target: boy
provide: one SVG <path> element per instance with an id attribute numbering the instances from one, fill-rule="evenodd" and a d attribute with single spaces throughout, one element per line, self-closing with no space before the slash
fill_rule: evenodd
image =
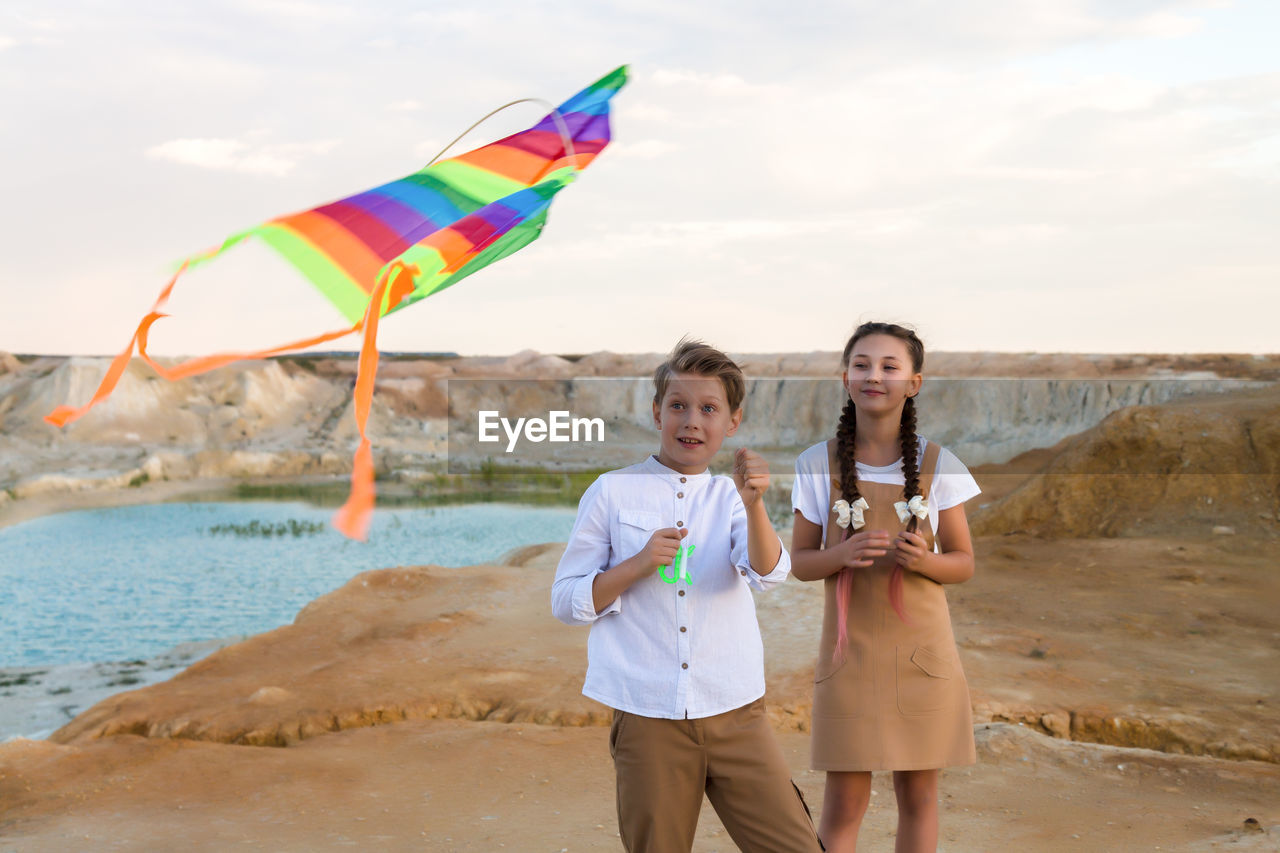
<path id="1" fill-rule="evenodd" d="M 822 848 L 765 715 L 762 643 L 750 589 L 764 590 L 785 580 L 791 563 L 768 519 L 762 498 L 770 479 L 763 457 L 742 447 L 735 456 L 733 479 L 711 476 L 706 469 L 725 437 L 734 434 L 741 420 L 745 385 L 740 368 L 720 351 L 699 342 L 683 340 L 655 373 L 654 422 L 660 434 L 660 452 L 640 463 L 601 476 L 585 492 L 552 588 L 552 613 L 568 624 L 591 624 L 584 694 L 615 709 L 609 742 L 615 763 L 620 836 L 627 851 L 690 851 L 703 795 L 707 795 L 736 845 L 747 851 L 817 851 Z"/>

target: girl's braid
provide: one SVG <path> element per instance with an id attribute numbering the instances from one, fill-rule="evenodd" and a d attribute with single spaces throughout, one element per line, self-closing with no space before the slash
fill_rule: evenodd
<path id="1" fill-rule="evenodd" d="M 916 417 L 914 400 L 911 396 L 905 400 L 901 419 L 900 436 L 904 481 L 904 498 L 908 500 L 919 493 L 918 456 L 918 441 L 916 437 Z M 903 623 L 911 624 L 905 609 L 903 585 L 904 570 L 900 564 L 895 564 L 889 578 L 889 602 Z M 919 520 L 913 513 L 907 522 L 906 531 L 914 533 L 918 528 Z"/>
<path id="2" fill-rule="evenodd" d="M 841 497 L 851 504 L 859 499 L 855 458 L 856 407 L 850 398 L 843 407 L 836 433 L 836 456 L 839 467 Z M 843 568 L 836 574 L 837 634 L 832 663 L 838 663 L 844 657 L 844 650 L 848 643 L 847 622 L 848 603 L 852 593 L 853 583 L 853 569 Z M 841 542 L 853 533 L 853 529 L 845 529 Z"/>
<path id="3" fill-rule="evenodd" d="M 842 498 L 852 504 L 861 497 L 858 491 L 854 449 L 856 430 L 856 410 L 853 402 L 850 398 L 843 407 L 836 434 L 836 454 L 840 469 L 839 476 Z"/>
<path id="4" fill-rule="evenodd" d="M 904 480 L 904 499 L 908 500 L 919 493 L 918 450 L 919 446 L 916 431 L 917 422 L 914 398 L 909 396 L 905 401 L 900 422 L 900 438 Z M 914 532 L 918 521 L 913 514 L 906 530 Z"/>

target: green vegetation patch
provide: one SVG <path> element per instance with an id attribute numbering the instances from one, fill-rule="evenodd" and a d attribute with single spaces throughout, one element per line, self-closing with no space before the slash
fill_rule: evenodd
<path id="1" fill-rule="evenodd" d="M 306 535 L 314 535 L 326 531 L 326 525 L 321 522 L 293 519 L 278 523 L 264 522 L 255 519 L 247 524 L 230 523 L 214 525 L 208 528 L 208 532 L 215 535 L 231 535 L 243 538 L 267 538 L 289 536 L 296 538 Z"/>
<path id="2" fill-rule="evenodd" d="M 492 502 L 570 506 L 576 505 L 585 489 L 601 474 L 610 469 L 601 468 L 578 471 L 552 471 L 532 466 L 504 466 L 487 459 L 475 472 L 463 474 L 437 474 L 426 482 L 410 484 L 379 477 L 377 503 L 379 508 L 417 508 Z M 303 501 L 319 507 L 339 507 L 347 500 L 350 486 L 346 480 L 328 482 L 238 483 L 233 496 L 240 500 Z"/>
<path id="3" fill-rule="evenodd" d="M 23 686 L 34 683 L 39 683 L 37 679 L 40 676 L 45 675 L 48 671 L 36 671 L 21 673 L 11 677 L 0 677 L 0 688 L 4 688 L 18 686 Z"/>

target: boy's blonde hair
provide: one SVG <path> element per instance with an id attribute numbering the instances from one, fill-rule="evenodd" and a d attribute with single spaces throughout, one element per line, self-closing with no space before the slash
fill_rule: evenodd
<path id="1" fill-rule="evenodd" d="M 745 380 L 740 367 L 723 352 L 703 342 L 685 337 L 681 339 L 665 361 L 656 368 L 654 375 L 655 393 L 654 402 L 660 405 L 665 395 L 670 378 L 677 373 L 693 374 L 720 379 L 725 390 L 730 412 L 738 411 L 745 397 Z"/>

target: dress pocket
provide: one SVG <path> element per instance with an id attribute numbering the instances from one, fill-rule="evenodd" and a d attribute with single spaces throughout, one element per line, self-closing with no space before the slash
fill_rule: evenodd
<path id="1" fill-rule="evenodd" d="M 824 654 L 815 667 L 814 714 L 832 718 L 851 718 L 861 716 L 864 712 L 864 707 L 873 693 L 875 687 L 866 680 L 866 674 L 860 667 L 859 649 L 855 646 L 849 646 L 833 659 Z"/>
<path id="2" fill-rule="evenodd" d="M 896 688 L 898 711 L 905 715 L 918 715 L 934 713 L 946 706 L 954 666 L 951 661 L 925 646 L 898 646 L 897 651 L 896 671 L 897 683 Z"/>

